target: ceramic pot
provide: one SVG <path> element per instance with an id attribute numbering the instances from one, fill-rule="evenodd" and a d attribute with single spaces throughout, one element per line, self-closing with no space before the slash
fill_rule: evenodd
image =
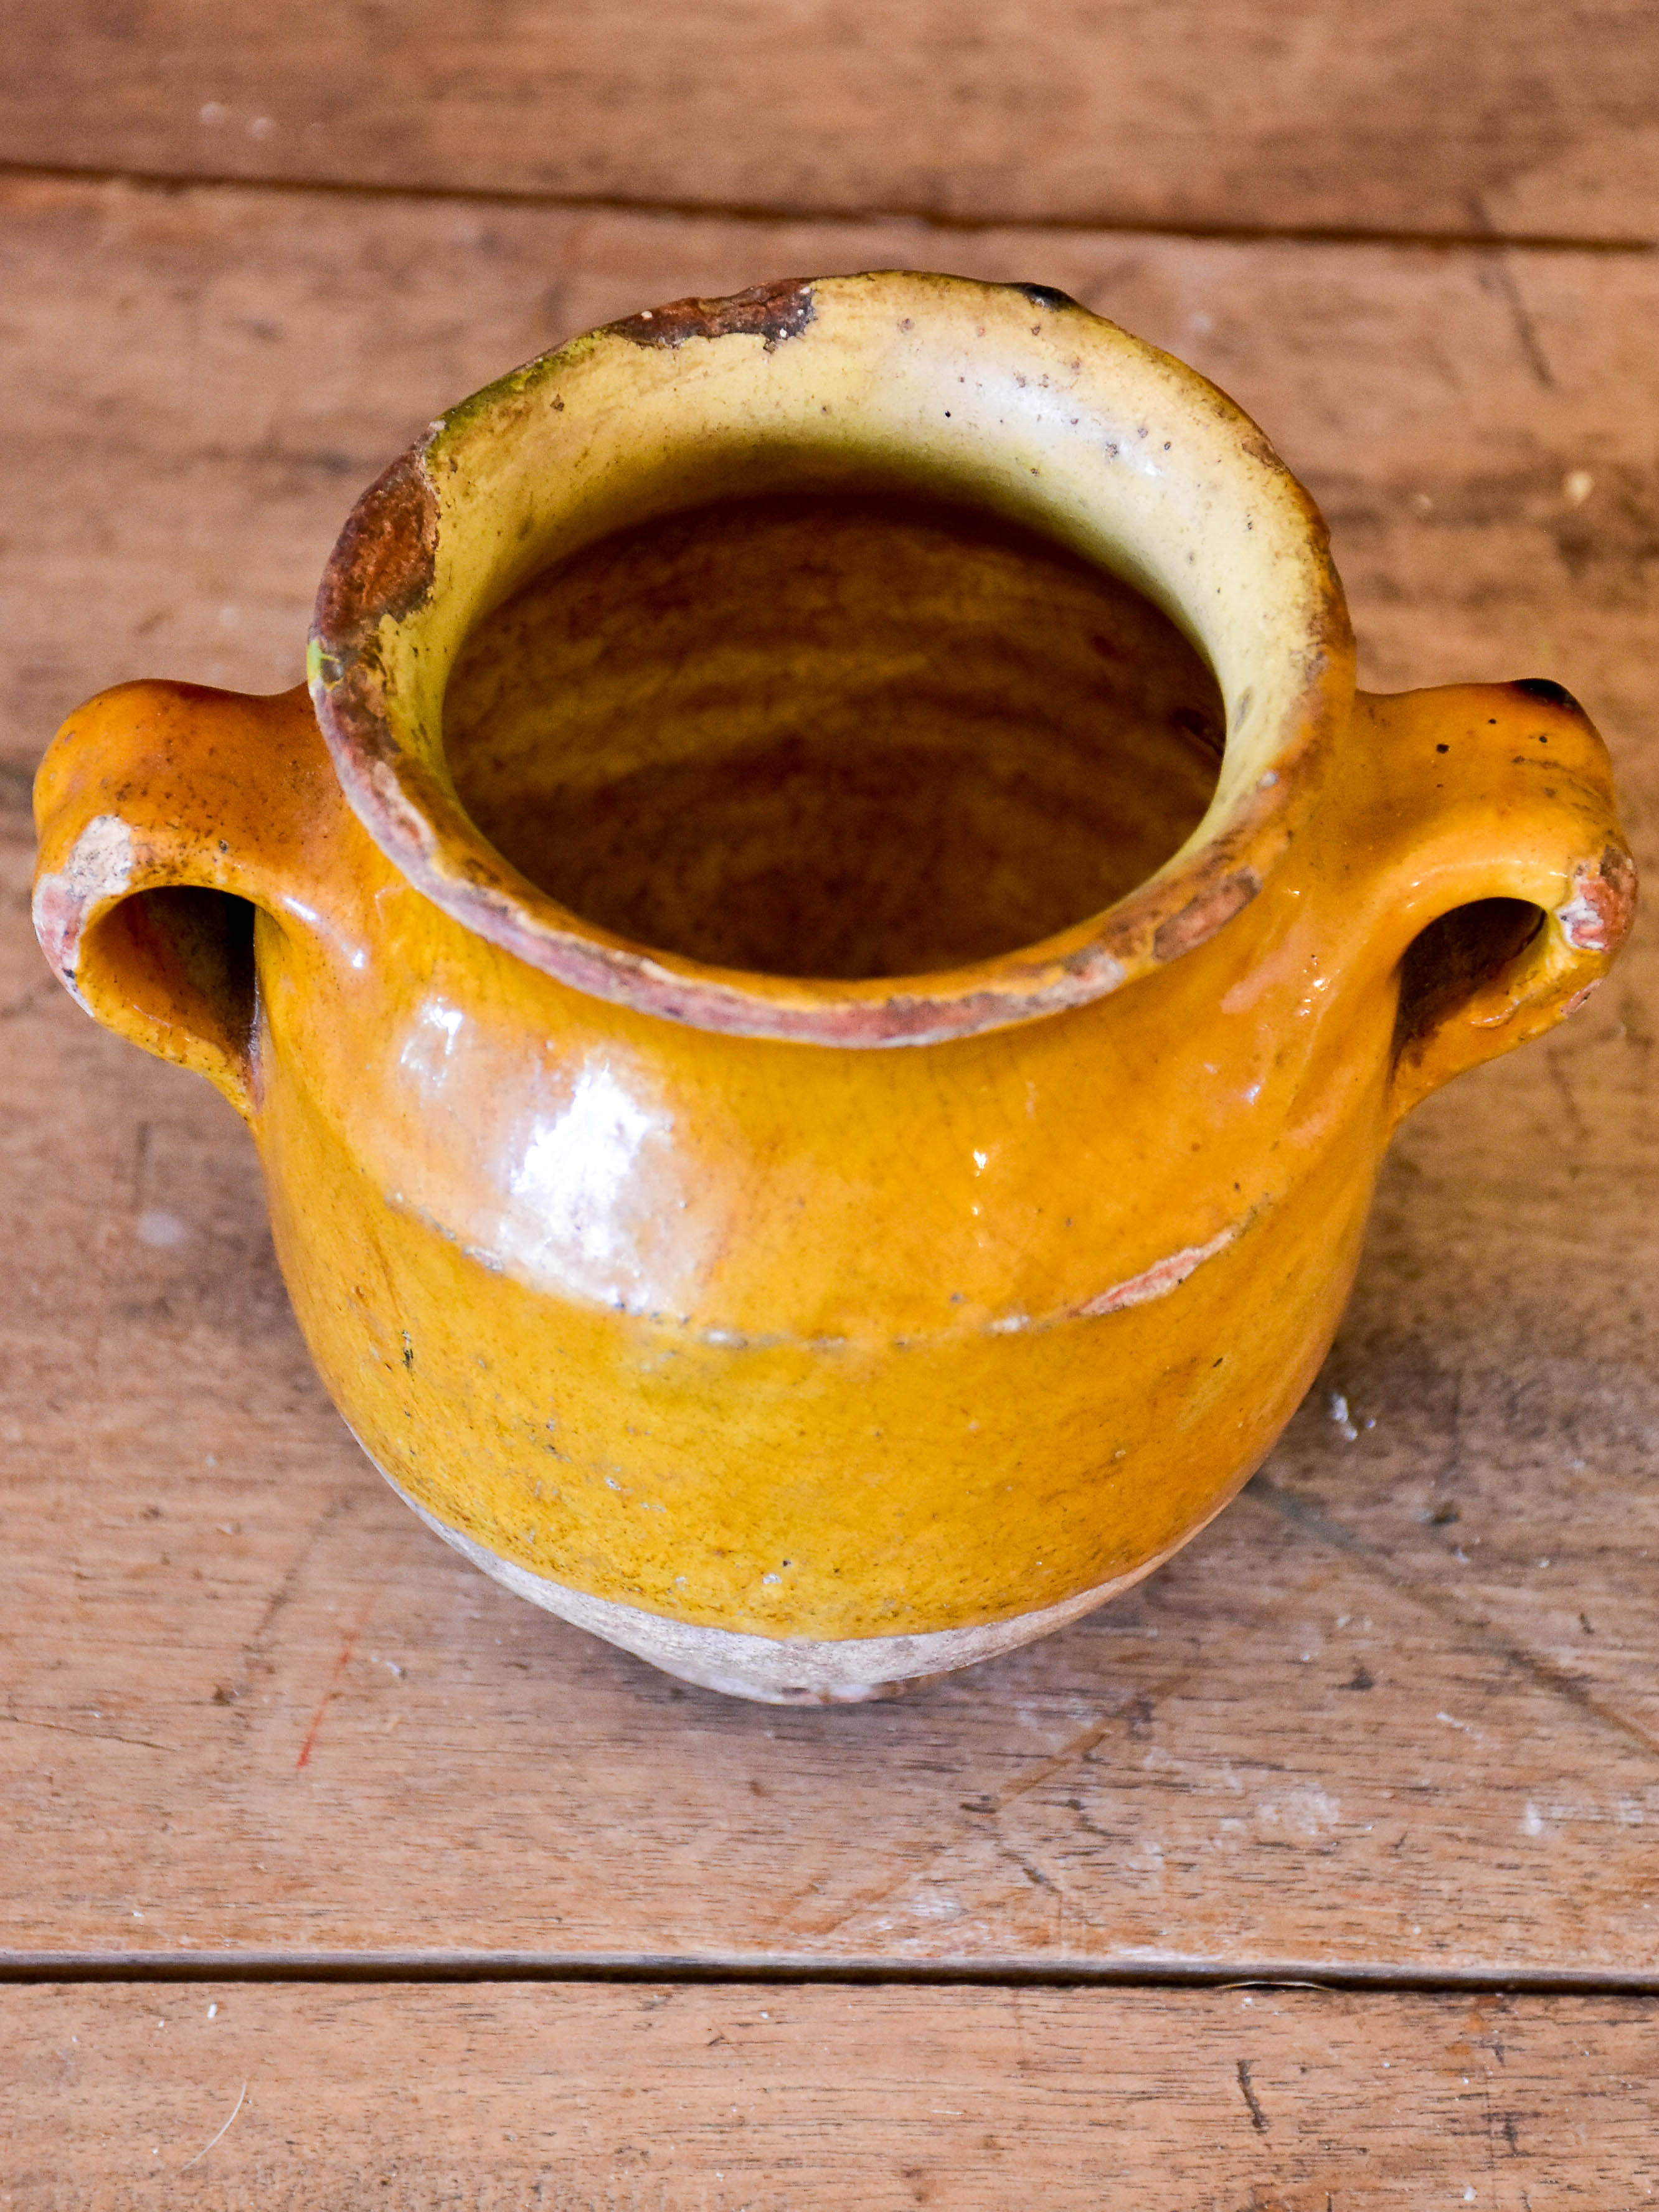
<path id="1" fill-rule="evenodd" d="M 1352 1281 L 1379 1158 L 1400 1114 L 1444 1079 L 1548 1028 L 1601 979 L 1630 921 L 1634 886 L 1599 738 L 1552 682 L 1358 696 L 1348 619 L 1319 514 L 1248 418 L 1199 375 L 1052 291 L 889 273 L 775 286 L 635 316 L 534 362 L 447 414 L 362 497 L 322 580 L 307 691 L 258 699 L 154 682 L 107 691 L 70 717 L 40 771 L 37 928 L 60 977 L 99 1020 L 218 1084 L 254 1129 L 292 1302 L 333 1398 L 377 1466 L 436 1532 L 513 1589 L 685 1679 L 761 1699 L 854 1700 L 1012 1648 L 1120 1593 L 1201 1528 L 1261 1462 L 1321 1364 Z"/>

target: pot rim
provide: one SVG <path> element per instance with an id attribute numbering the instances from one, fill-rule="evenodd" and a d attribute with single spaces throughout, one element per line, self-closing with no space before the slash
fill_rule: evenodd
<path id="1" fill-rule="evenodd" d="M 1196 372 L 1051 289 L 898 271 L 767 284 L 723 300 L 685 300 L 609 325 L 505 376 L 443 416 L 362 495 L 325 566 L 311 632 L 307 675 L 318 717 L 347 800 L 388 861 L 453 920 L 562 983 L 648 1014 L 724 1033 L 853 1048 L 940 1042 L 1083 1006 L 1197 949 L 1252 902 L 1311 809 L 1352 702 L 1353 640 L 1322 517 L 1249 417 Z M 1224 761 L 1209 809 L 1179 852 L 1111 907 L 1037 944 L 945 972 L 849 981 L 721 969 L 632 941 L 583 920 L 524 877 L 482 836 L 460 803 L 442 754 L 443 687 L 472 626 L 531 575 L 613 530 L 718 499 L 801 488 L 908 488 L 968 500 L 1069 544 L 1164 607 L 1210 662 L 1227 708 Z"/>

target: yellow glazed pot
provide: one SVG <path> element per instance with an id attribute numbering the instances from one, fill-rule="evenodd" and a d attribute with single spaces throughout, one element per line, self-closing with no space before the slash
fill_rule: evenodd
<path id="1" fill-rule="evenodd" d="M 1320 1365 L 1352 1281 L 1379 1157 L 1401 1113 L 1439 1083 L 1551 1026 L 1601 979 L 1629 923 L 1635 887 L 1600 739 L 1567 694 L 1544 682 L 1357 696 L 1349 622 L 1319 514 L 1249 421 L 1201 377 L 1052 291 L 883 273 L 678 303 L 579 339 L 455 408 L 363 496 L 323 579 L 307 691 L 258 699 L 156 682 L 107 691 L 70 717 L 40 771 L 37 929 L 58 974 L 94 1017 L 219 1085 L 254 1129 L 291 1297 L 327 1387 L 374 1462 L 434 1529 L 508 1587 L 689 1680 L 775 1701 L 856 1699 L 1015 1647 L 1121 1592 L 1206 1524 L 1262 1459 Z"/>

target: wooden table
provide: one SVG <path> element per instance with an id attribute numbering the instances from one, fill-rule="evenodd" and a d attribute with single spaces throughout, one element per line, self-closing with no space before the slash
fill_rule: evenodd
<path id="1" fill-rule="evenodd" d="M 1437 1097 L 1406 1126 L 1385 1173 L 1356 1300 L 1322 1382 L 1240 1502 L 1133 1596 L 1040 1647 L 891 1706 L 771 1711 L 685 1689 L 502 1595 L 427 1534 L 358 1455 L 313 1378 L 276 1274 L 252 1146 L 216 1096 L 96 1030 L 50 981 L 27 926 L 29 773 L 56 720 L 94 687 L 142 672 L 266 690 L 295 681 L 315 575 L 355 493 L 434 410 L 561 337 L 637 306 L 781 275 L 908 264 L 1058 284 L 1202 368 L 1261 419 L 1330 517 L 1371 685 L 1549 674 L 1581 694 L 1612 742 L 1638 849 L 1656 855 L 1659 665 L 1659 38 L 1645 6 L 1244 0 L 650 5 L 28 4 L 10 22 L 0 112 L 5 465 L 0 1171 L 3 1243 L 0 2207 L 185 2205 L 1260 2208 L 1638 2206 L 1659 2193 L 1659 1547 L 1655 931 L 1566 1030 Z"/>

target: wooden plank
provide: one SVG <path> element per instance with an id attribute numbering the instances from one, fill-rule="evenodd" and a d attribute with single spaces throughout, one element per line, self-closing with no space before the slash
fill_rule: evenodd
<path id="1" fill-rule="evenodd" d="M 653 0 L 500 0 L 487 9 L 302 3 L 273 10 L 244 0 L 167 0 L 136 10 L 32 0 L 10 11 L 0 106 L 0 146 L 11 161 L 163 173 L 490 191 L 786 213 L 891 210 L 960 220 L 1650 240 L 1659 229 L 1659 52 L 1646 11 L 1629 1 L 1416 0 L 1317 0 L 1293 9 L 1264 0 L 897 0 L 879 9 L 827 3 L 783 9 L 750 0 L 665 8 Z"/>
<path id="2" fill-rule="evenodd" d="M 902 225 L 743 225 L 239 192 L 31 183 L 6 191 L 7 464 L 16 524 L 0 555 L 4 594 L 5 921 L 0 933 L 0 1204 L 14 1295 L 0 1314 L 6 1719 L 0 1723 L 1 1942 L 21 1953 L 173 1954 L 191 1948 L 665 1957 L 1226 1962 L 1411 1971 L 1659 1971 L 1649 1832 L 1659 1813 L 1659 1721 L 1650 1661 L 1656 1566 L 1651 933 L 1568 1030 L 1445 1093 L 1408 1123 L 1389 1166 L 1354 1310 L 1325 1379 L 1255 1488 L 1139 1593 L 1059 1638 L 906 1704 L 828 1714 L 757 1711 L 682 1689 L 504 1596 L 433 1541 L 376 1481 L 325 1405 L 285 1310 L 249 1146 L 212 1094 L 97 1032 L 46 980 L 24 923 L 26 769 L 58 714 L 96 685 L 142 670 L 264 688 L 293 680 L 313 578 L 354 491 L 434 409 L 561 332 L 684 290 L 720 291 L 781 270 L 915 261 L 938 243 Z M 1058 283 L 1192 358 L 1256 410 L 1329 507 L 1373 682 L 1539 672 L 1571 680 L 1609 731 L 1646 850 L 1659 775 L 1648 665 L 1656 587 L 1651 329 L 1659 264 L 1638 259 L 1184 242 L 1052 234 L 958 240 L 958 267 Z"/>
<path id="3" fill-rule="evenodd" d="M 1504 2212 L 1590 2204 L 1609 2212 L 1647 2203 L 1659 2182 L 1659 2081 L 1652 2064 L 1655 2001 L 1340 1996 L 1278 1990 L 1189 1992 L 672 1986 L 294 1987 L 198 1983 L 164 1987 L 62 1987 L 1 1993 L 3 2202 L 22 2212 L 107 2212 L 156 2198 L 185 2207 L 380 2205 L 743 2207 L 1002 2207 L 1018 2198 L 1091 2212 L 1103 2203 L 1310 2211 L 1445 2204 Z"/>

